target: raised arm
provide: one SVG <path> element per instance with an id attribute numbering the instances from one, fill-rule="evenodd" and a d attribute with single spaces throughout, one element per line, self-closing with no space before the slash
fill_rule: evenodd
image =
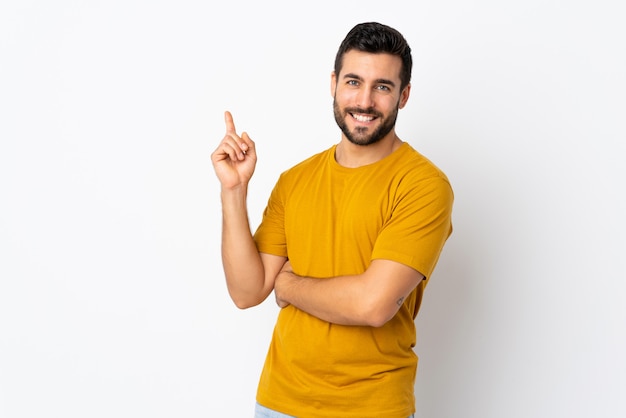
<path id="1" fill-rule="evenodd" d="M 273 288 L 275 278 L 286 260 L 281 257 L 259 253 L 253 239 L 249 223 L 247 209 L 247 195 L 248 185 L 255 169 L 257 158 L 255 144 L 245 132 L 240 136 L 237 134 L 231 112 L 225 112 L 226 134 L 211 156 L 213 166 L 221 185 L 222 223 L 222 261 L 229 294 L 237 307 L 246 308 L 257 305 L 267 298 Z"/>
<path id="2" fill-rule="evenodd" d="M 412 268 L 397 262 L 383 259 L 372 260 L 370 267 L 362 274 L 321 279 L 298 276 L 292 272 L 290 264 L 286 263 L 275 282 L 275 293 L 278 306 L 284 307 L 290 304 L 310 314 L 328 322 L 344 325 L 361 325 L 378 327 L 383 325 L 395 315 L 406 298 L 424 278 L 422 274 Z"/>

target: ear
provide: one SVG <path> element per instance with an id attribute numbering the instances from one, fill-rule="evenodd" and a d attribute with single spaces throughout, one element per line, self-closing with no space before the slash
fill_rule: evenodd
<path id="1" fill-rule="evenodd" d="M 399 109 L 402 109 L 406 104 L 410 96 L 411 84 L 408 84 L 401 93 L 401 96 L 399 102 Z"/>
<path id="2" fill-rule="evenodd" d="M 337 77 L 335 72 L 333 70 L 331 73 L 331 83 L 330 87 L 331 89 L 330 93 L 332 98 L 333 96 L 334 98 L 337 85 Z"/>

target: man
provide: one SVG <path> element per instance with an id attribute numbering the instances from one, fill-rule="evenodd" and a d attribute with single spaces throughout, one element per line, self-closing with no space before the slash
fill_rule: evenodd
<path id="1" fill-rule="evenodd" d="M 409 99 L 412 63 L 411 50 L 402 35 L 394 29 L 378 23 L 362 23 L 351 29 L 339 48 L 331 78 L 335 119 L 342 132 L 339 143 L 283 172 L 272 192 L 259 227 L 252 236 L 246 209 L 247 188 L 257 162 L 256 146 L 247 133 L 237 134 L 231 113 L 225 113 L 226 134 L 211 157 L 220 184 L 223 213 L 222 259 L 229 293 L 237 307 L 246 308 L 262 303 L 273 290 L 280 310 L 257 392 L 257 417 L 299 417 L 406 418 L 415 413 L 414 385 L 417 358 L 413 350 L 416 337 L 414 321 L 425 287 L 451 231 L 452 189 L 444 173 L 397 136 L 395 129 L 396 116 Z"/>

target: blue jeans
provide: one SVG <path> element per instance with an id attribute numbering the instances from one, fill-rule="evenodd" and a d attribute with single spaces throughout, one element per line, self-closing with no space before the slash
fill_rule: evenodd
<path id="1" fill-rule="evenodd" d="M 257 403 L 255 409 L 255 414 L 254 418 L 295 418 L 295 417 L 278 412 L 265 407 Z M 407 418 L 414 418 L 414 415 L 412 415 Z"/>

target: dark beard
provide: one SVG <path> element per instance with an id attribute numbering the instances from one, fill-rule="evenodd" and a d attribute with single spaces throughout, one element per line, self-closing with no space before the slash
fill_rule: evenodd
<path id="1" fill-rule="evenodd" d="M 334 98 L 333 106 L 335 121 L 343 133 L 350 142 L 356 145 L 366 146 L 374 144 L 378 142 L 391 132 L 395 125 L 398 112 L 398 107 L 397 105 L 393 113 L 386 118 L 382 118 L 384 116 L 370 108 L 366 110 L 355 108 L 348 108 L 342 114 Z M 367 135 L 367 128 L 356 128 L 352 133 L 348 128 L 344 118 L 350 113 L 357 113 L 372 114 L 382 119 L 382 123 L 371 134 Z"/>

